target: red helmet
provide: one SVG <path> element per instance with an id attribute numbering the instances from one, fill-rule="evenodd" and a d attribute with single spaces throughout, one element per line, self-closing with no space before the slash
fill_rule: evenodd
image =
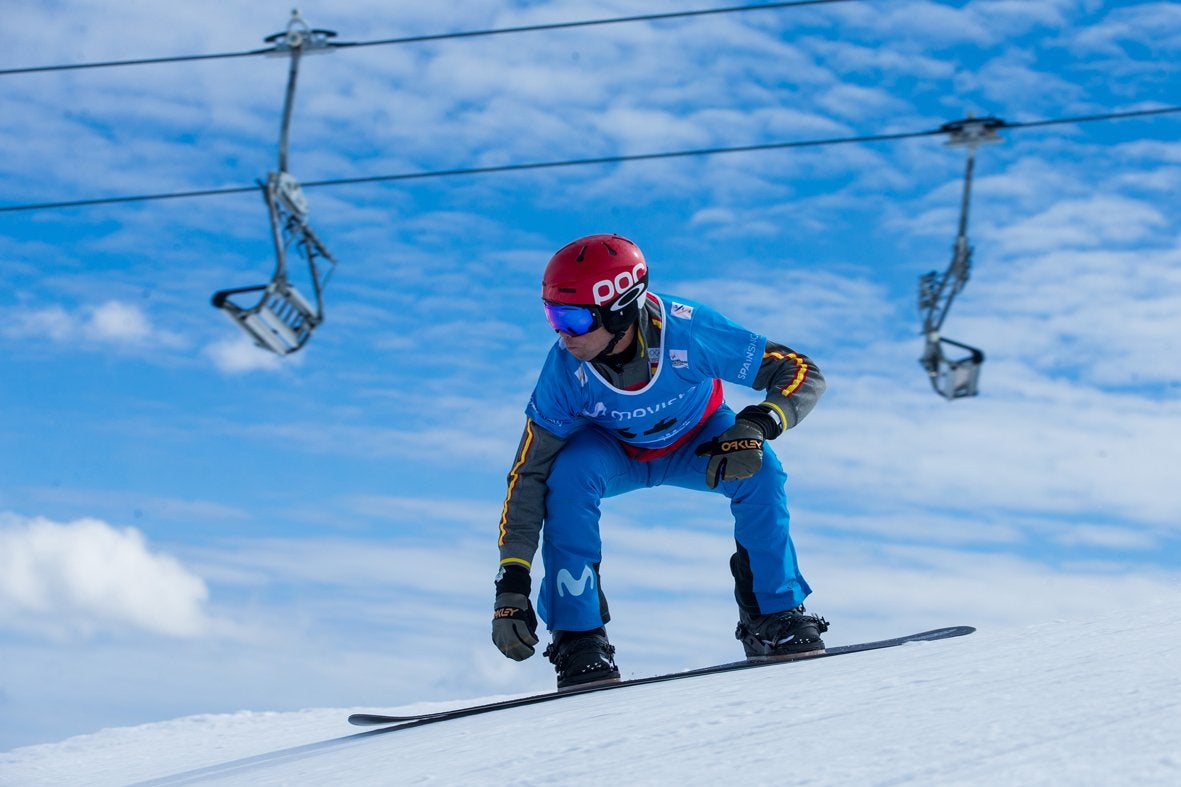
<path id="1" fill-rule="evenodd" d="M 601 323 L 613 332 L 626 329 L 638 316 L 639 306 L 648 284 L 648 268 L 642 252 L 634 242 L 621 236 L 612 234 L 598 234 L 584 237 L 570 243 L 554 254 L 545 268 L 542 284 L 542 298 L 546 303 L 582 306 L 598 313 Z"/>

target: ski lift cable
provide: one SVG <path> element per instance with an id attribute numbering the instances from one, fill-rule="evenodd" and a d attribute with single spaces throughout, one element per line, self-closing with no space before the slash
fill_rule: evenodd
<path id="1" fill-rule="evenodd" d="M 523 171 L 689 157 L 700 157 L 725 154 L 862 143 L 897 141 L 939 135 L 947 132 L 943 127 L 929 130 L 759 144 L 576 159 L 491 166 L 319 180 L 303 183 L 304 188 L 332 187 L 359 184 L 519 172 Z M 126 203 L 231 195 L 257 191 L 257 186 L 233 186 L 188 191 L 94 198 L 78 200 L 0 206 L 0 213 L 60 209 Z M 1055 125 L 1107 121 L 1181 113 L 1181 105 L 1161 108 L 1022 122 L 1003 122 L 1001 129 L 1025 129 Z"/>
<path id="2" fill-rule="evenodd" d="M 1004 121 L 996 128 L 1013 129 L 1045 127 L 1055 125 L 1113 120 L 1163 115 L 1181 112 L 1181 106 L 1167 106 L 1157 108 L 1138 110 L 1117 111 L 1073 117 L 1020 122 L 1012 122 Z"/>
<path id="3" fill-rule="evenodd" d="M 479 30 L 391 38 L 354 42 L 333 42 L 329 47 L 337 49 L 409 44 L 523 33 L 548 31 L 586 27 L 760 11 L 832 4 L 843 2 L 859 2 L 864 0 L 792 0 L 785 2 L 778 2 L 626 16 L 620 17 L 527 25 Z M 47 72 L 145 65 L 250 57 L 274 53 L 272 48 L 244 51 L 77 63 L 0 69 L 0 76 Z"/>
<path id="4" fill-rule="evenodd" d="M 603 19 L 556 23 L 544 23 L 478 31 L 403 37 L 341 44 L 342 47 L 354 48 L 368 46 L 393 45 L 506 34 L 524 33 L 607 25 L 726 14 L 830 4 L 841 2 L 853 2 L 859 0 L 793 0 L 795 1 L 736 6 L 684 11 L 645 14 Z"/>

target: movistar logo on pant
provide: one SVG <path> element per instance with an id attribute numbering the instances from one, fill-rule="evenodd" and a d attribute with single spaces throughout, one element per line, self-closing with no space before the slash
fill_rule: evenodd
<path id="1" fill-rule="evenodd" d="M 559 570 L 556 580 L 559 596 L 564 596 L 568 593 L 574 596 L 581 596 L 588 586 L 593 590 L 595 586 L 594 572 L 588 564 L 584 569 L 581 576 L 576 580 L 572 574 L 566 569 Z"/>

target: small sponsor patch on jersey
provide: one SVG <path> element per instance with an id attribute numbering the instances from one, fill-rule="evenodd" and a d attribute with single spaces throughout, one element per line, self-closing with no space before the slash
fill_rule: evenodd
<path id="1" fill-rule="evenodd" d="M 671 312 L 672 316 L 683 319 L 691 319 L 695 308 L 692 306 L 675 302 L 671 302 Z"/>
<path id="2" fill-rule="evenodd" d="M 688 350 L 669 349 L 669 359 L 673 368 L 685 368 L 689 366 L 688 355 Z"/>

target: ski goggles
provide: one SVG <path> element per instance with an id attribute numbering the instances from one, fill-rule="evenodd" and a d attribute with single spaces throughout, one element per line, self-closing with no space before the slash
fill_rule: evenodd
<path id="1" fill-rule="evenodd" d="M 552 328 L 557 332 L 570 336 L 580 336 L 592 332 L 602 325 L 602 319 L 598 308 L 565 304 L 560 304 L 547 301 L 543 301 L 544 308 L 547 320 Z"/>

